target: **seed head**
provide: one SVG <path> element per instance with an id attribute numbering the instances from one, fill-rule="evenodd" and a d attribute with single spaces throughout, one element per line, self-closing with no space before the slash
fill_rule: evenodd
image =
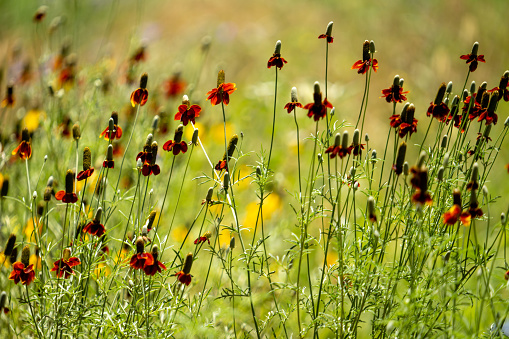
<path id="1" fill-rule="evenodd" d="M 291 102 L 298 102 L 297 92 L 297 88 L 296 87 L 292 87 L 291 92 Z"/>
<path id="2" fill-rule="evenodd" d="M 395 172 L 397 175 L 401 174 L 403 169 L 403 165 L 405 161 L 406 150 L 407 146 L 405 142 L 402 142 L 399 147 L 397 153 L 395 168 Z"/>
<path id="3" fill-rule="evenodd" d="M 488 108 L 488 112 L 495 112 L 499 97 L 499 91 L 495 91 L 491 93 L 491 96 L 489 102 Z"/>
<path id="4" fill-rule="evenodd" d="M 50 186 L 46 186 L 44 192 L 43 196 L 43 200 L 47 202 L 51 200 L 52 192 L 52 188 Z"/>
<path id="5" fill-rule="evenodd" d="M 341 142 L 341 137 L 340 133 L 337 133 L 335 137 L 334 144 L 335 148 L 336 147 L 340 146 Z"/>
<path id="6" fill-rule="evenodd" d="M 220 70 L 218 73 L 217 80 L 217 88 L 219 88 L 224 82 L 225 84 L 225 74 L 224 70 Z"/>
<path id="7" fill-rule="evenodd" d="M 369 142 L 369 137 L 368 133 L 366 133 L 364 138 L 365 142 Z"/>
<path id="8" fill-rule="evenodd" d="M 449 94 L 452 92 L 453 84 L 453 83 L 451 80 L 447 85 L 446 89 L 446 93 Z"/>
<path id="9" fill-rule="evenodd" d="M 71 193 L 73 192 L 74 178 L 74 173 L 72 170 L 68 169 L 66 173 L 66 177 L 65 182 L 66 193 Z"/>
<path id="10" fill-rule="evenodd" d="M 393 82 L 393 86 L 395 87 L 399 87 L 400 85 L 400 79 L 399 75 L 396 75 L 394 78 Z"/>
<path id="11" fill-rule="evenodd" d="M 83 153 L 83 170 L 89 170 L 91 166 L 91 151 L 89 147 L 85 147 Z"/>
<path id="12" fill-rule="evenodd" d="M 109 144 L 108 147 L 107 151 L 107 155 L 106 160 L 110 161 L 113 160 L 113 145 Z"/>
<path id="13" fill-rule="evenodd" d="M 223 182 L 223 188 L 225 192 L 227 192 L 229 187 L 229 174 L 227 171 L 224 175 Z"/>
<path id="14" fill-rule="evenodd" d="M 359 145 L 360 133 L 358 129 L 355 129 L 353 136 L 353 144 L 354 146 L 358 146 Z"/>
<path id="15" fill-rule="evenodd" d="M 10 255 L 9 258 L 11 264 L 17 261 L 18 253 L 18 247 L 14 247 L 12 250 Z"/>
<path id="16" fill-rule="evenodd" d="M 479 45 L 479 43 L 477 42 L 475 42 L 472 47 L 471 54 L 477 56 Z"/>
<path id="17" fill-rule="evenodd" d="M 348 140 L 349 134 L 348 136 L 348 131 L 345 130 L 343 133 L 342 138 L 342 145 L 341 145 L 343 149 L 347 149 L 348 147 Z"/>
<path id="18" fill-rule="evenodd" d="M 181 124 L 180 124 L 175 131 L 174 138 L 174 142 L 176 143 L 180 143 L 182 141 L 183 131 L 184 126 Z"/>
<path id="19" fill-rule="evenodd" d="M 94 218 L 94 222 L 99 223 L 101 222 L 102 212 L 102 207 L 98 207 L 95 214 Z"/>
<path id="20" fill-rule="evenodd" d="M 447 146 L 448 136 L 446 135 L 445 134 L 442 138 L 441 144 L 441 148 L 445 148 Z"/>
<path id="21" fill-rule="evenodd" d="M 317 80 L 314 84 L 314 94 L 321 94 L 319 82 Z"/>
<path id="22" fill-rule="evenodd" d="M 155 163 L 157 155 L 158 149 L 158 144 L 155 140 L 154 143 L 153 141 L 151 145 L 152 161 L 151 159 L 152 165 Z"/>
<path id="23" fill-rule="evenodd" d="M 147 222 L 147 228 L 151 229 L 155 220 L 156 215 L 156 211 L 154 210 L 152 211 L 151 211 L 148 217 Z"/>
<path id="24" fill-rule="evenodd" d="M 152 255 L 154 259 L 154 261 L 158 261 L 157 260 L 159 253 L 159 249 L 157 245 L 153 245 L 151 252 Z"/>
<path id="25" fill-rule="evenodd" d="M 73 126 L 72 130 L 73 138 L 76 142 L 77 141 L 79 140 L 81 136 L 81 132 L 80 127 L 78 123 L 75 123 Z"/>
<path id="26" fill-rule="evenodd" d="M 65 260 L 69 260 L 69 259 L 71 255 L 71 249 L 69 248 L 65 248 L 63 251 L 63 259 Z"/>
<path id="27" fill-rule="evenodd" d="M 236 146 L 238 142 L 238 137 L 235 133 L 229 141 L 227 149 L 228 157 L 228 159 L 224 158 L 222 159 L 225 160 L 229 160 L 230 156 L 231 158 L 235 150 Z"/>
<path id="28" fill-rule="evenodd" d="M 137 254 L 140 254 L 144 252 L 144 246 L 145 244 L 143 238 L 140 236 L 139 236 L 136 241 L 136 246 Z"/>
<path id="29" fill-rule="evenodd" d="M 446 84 L 444 83 L 442 83 L 439 88 L 435 99 L 434 104 L 437 105 L 441 104 L 445 95 L 446 89 Z"/>
<path id="30" fill-rule="evenodd" d="M 28 245 L 26 245 L 25 247 L 24 245 L 21 256 L 21 261 L 25 266 L 26 268 L 29 264 L 30 253 L 30 249 Z"/>
<path id="31" fill-rule="evenodd" d="M 507 222 L 506 214 L 502 212 L 501 215 L 501 222 L 503 226 L 505 226 Z"/>
<path id="32" fill-rule="evenodd" d="M 330 21 L 327 26 L 326 30 L 326 34 L 327 36 L 331 36 L 332 35 L 333 21 Z"/>
<path id="33" fill-rule="evenodd" d="M 372 153 L 371 156 L 371 160 L 373 164 L 376 162 L 377 157 L 377 153 L 375 149 L 373 149 L 371 153 Z"/>
<path id="34" fill-rule="evenodd" d="M 214 188 L 212 187 L 210 187 L 207 192 L 206 198 L 206 202 L 209 203 L 212 201 L 213 192 Z"/>
<path id="35" fill-rule="evenodd" d="M 440 167 L 437 173 L 437 180 L 441 182 L 442 180 L 443 182 L 444 171 L 444 167 Z"/>
<path id="36" fill-rule="evenodd" d="M 476 85 L 475 81 L 472 81 L 470 87 L 469 92 L 470 90 L 471 95 L 472 94 L 476 92 Z"/>
<path id="37" fill-rule="evenodd" d="M 1 295 L 0 293 L 0 310 L 2 310 L 6 308 L 7 302 L 7 293 L 5 291 L 2 291 Z"/>

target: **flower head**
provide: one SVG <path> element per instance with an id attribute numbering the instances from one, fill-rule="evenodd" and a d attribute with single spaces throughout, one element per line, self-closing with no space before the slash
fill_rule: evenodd
<path id="1" fill-rule="evenodd" d="M 415 189 L 415 193 L 412 197 L 412 201 L 418 205 L 426 204 L 431 205 L 432 201 L 431 195 L 428 191 L 428 170 L 424 164 L 424 160 L 425 152 L 423 156 L 421 153 L 420 159 L 418 165 L 411 168 L 410 170 L 413 176 L 410 182 Z"/>
<path id="2" fill-rule="evenodd" d="M 207 100 L 210 100 L 213 106 L 217 105 L 222 102 L 225 106 L 229 104 L 229 95 L 233 93 L 236 89 L 235 83 L 225 83 L 225 74 L 223 70 L 218 72 L 217 87 L 213 89 L 207 93 Z"/>
<path id="3" fill-rule="evenodd" d="M 108 127 L 106 127 L 100 135 L 99 138 L 104 137 L 105 140 L 109 140 L 120 139 L 123 133 L 122 129 L 118 124 L 118 113 L 114 111 L 115 112 L 112 112 Z"/>
<path id="4" fill-rule="evenodd" d="M 89 147 L 85 147 L 83 153 L 83 170 L 78 173 L 77 177 L 77 181 L 80 181 L 88 178 L 93 174 L 94 170 L 94 169 L 91 165 L 91 152 Z"/>
<path id="5" fill-rule="evenodd" d="M 157 245 L 154 245 L 152 248 L 151 254 L 153 258 L 153 263 L 151 264 L 146 263 L 143 269 L 146 275 L 152 276 L 156 274 L 157 272 L 161 272 L 162 270 L 166 270 L 166 266 L 159 261 L 158 258 L 159 254 L 159 250 Z"/>
<path id="6" fill-rule="evenodd" d="M 438 91 L 434 102 L 431 102 L 429 107 L 427 111 L 427 117 L 432 116 L 440 122 L 446 122 L 448 118 L 448 115 L 450 111 L 447 105 L 442 101 L 444 97 L 446 89 L 446 84 L 442 83 Z"/>
<path id="7" fill-rule="evenodd" d="M 32 153 L 32 150 L 30 136 L 28 131 L 25 127 L 22 132 L 22 140 L 18 146 L 19 147 L 15 148 L 12 152 L 12 155 L 18 154 L 20 158 L 21 159 L 25 160 L 30 158 Z"/>
<path id="8" fill-rule="evenodd" d="M 189 122 L 190 120 L 194 125 L 195 123 L 195 118 L 199 117 L 199 115 L 201 111 L 202 110 L 200 106 L 195 104 L 191 105 L 187 96 L 188 95 L 184 95 L 182 103 L 178 108 L 178 114 L 177 112 L 173 120 L 180 120 L 185 127 Z"/>
<path id="9" fill-rule="evenodd" d="M 308 111 L 307 117 L 313 117 L 314 121 L 318 121 L 321 117 L 322 118 L 326 117 L 327 113 L 327 108 L 333 108 L 332 103 L 328 102 L 326 97 L 322 103 L 322 92 L 321 94 L 319 83 L 315 81 L 314 88 L 314 95 L 313 93 L 314 102 L 308 104 L 302 107 Z"/>
<path id="10" fill-rule="evenodd" d="M 113 151 L 113 146 L 114 145 L 110 144 L 108 146 L 106 159 L 103 162 L 103 167 L 106 168 L 114 168 Z"/>
<path id="11" fill-rule="evenodd" d="M 182 141 L 183 129 L 183 125 L 179 125 L 175 132 L 174 136 L 174 140 L 169 140 L 163 145 L 163 149 L 166 151 L 172 151 L 173 155 L 177 155 L 181 152 L 184 153 L 187 151 L 188 147 L 186 142 Z"/>
<path id="12" fill-rule="evenodd" d="M 460 59 L 465 60 L 467 64 L 471 64 L 469 66 L 469 70 L 470 72 L 474 72 L 477 68 L 478 64 L 478 62 L 482 62 L 485 63 L 484 55 L 477 55 L 478 51 L 479 43 L 475 42 L 472 48 L 472 50 L 470 54 L 462 55 L 461 54 Z"/>
<path id="13" fill-rule="evenodd" d="M 56 199 L 65 203 L 74 203 L 78 201 L 77 195 L 73 192 L 74 180 L 74 173 L 73 171 L 69 169 L 66 173 L 65 184 L 65 192 L 64 190 L 58 191 L 55 195 Z"/>
<path id="14" fill-rule="evenodd" d="M 56 276 L 60 279 L 63 275 L 66 280 L 67 279 L 74 274 L 72 267 L 82 264 L 81 263 L 78 257 L 70 257 L 71 252 L 69 248 L 65 248 L 63 252 L 63 258 L 58 260 L 54 262 L 54 267 L 49 271 L 56 272 Z"/>
<path id="15" fill-rule="evenodd" d="M 296 107 L 302 108 L 303 107 L 301 103 L 299 101 L 298 103 L 297 94 L 297 88 L 295 87 L 293 87 L 291 91 L 291 102 L 287 103 L 284 108 L 285 109 L 286 109 L 288 113 L 290 113 L 295 110 Z"/>
<path id="16" fill-rule="evenodd" d="M 103 224 L 101 224 L 102 207 L 99 207 L 96 212 L 94 219 L 91 221 L 83 228 L 83 232 L 85 232 L 91 235 L 95 235 L 95 236 L 99 237 L 103 236 L 105 232 L 105 228 Z"/>
<path id="17" fill-rule="evenodd" d="M 182 80 L 181 79 L 181 72 L 182 71 L 178 70 L 173 73 L 173 74 L 164 84 L 164 90 L 167 98 L 170 98 L 175 97 L 183 93 L 184 93 L 185 87 L 186 87 L 186 83 Z"/>
<path id="18" fill-rule="evenodd" d="M 227 170 L 229 160 L 233 155 L 236 148 L 236 146 L 238 142 L 238 137 L 235 133 L 229 141 L 226 152 L 224 154 L 222 160 L 219 161 L 215 166 L 215 170 L 219 171 L 223 171 L 221 170 L 225 169 Z"/>
<path id="19" fill-rule="evenodd" d="M 497 124 L 498 120 L 498 115 L 495 113 L 499 99 L 499 92 L 494 90 L 491 94 L 491 95 L 487 109 L 484 109 L 478 118 L 478 122 L 485 121 L 486 125 L 489 125 L 493 123 L 494 125 Z M 487 91 L 486 94 L 488 95 Z"/>
<path id="20" fill-rule="evenodd" d="M 370 43 L 367 39 L 363 44 L 363 59 L 355 62 L 351 69 L 358 69 L 358 74 L 366 74 L 371 66 L 375 72 L 377 71 L 378 67 L 378 63 L 377 59 L 373 59 L 371 58 L 370 49 Z"/>
<path id="21" fill-rule="evenodd" d="M 282 58 L 280 53 L 281 51 L 281 42 L 279 39 L 276 43 L 275 50 L 272 57 L 270 57 L 267 64 L 267 68 L 271 68 L 273 65 L 281 70 L 282 68 L 287 62 L 284 58 Z"/>
<path id="22" fill-rule="evenodd" d="M 154 264 L 154 259 L 151 253 L 145 253 L 144 250 L 144 241 L 141 236 L 136 241 L 136 245 L 137 253 L 132 256 L 130 262 L 130 266 L 135 269 L 144 269 L 145 266 L 149 266 Z"/>
<path id="23" fill-rule="evenodd" d="M 160 169 L 159 165 L 155 164 L 155 163 L 157 156 L 158 146 L 157 142 L 153 141 L 151 145 L 151 151 L 150 156 L 147 156 L 143 164 L 142 171 L 143 176 L 148 176 L 152 174 L 157 175 L 160 173 Z"/>
<path id="24" fill-rule="evenodd" d="M 182 270 L 176 273 L 175 275 L 180 282 L 181 283 L 186 285 L 187 287 L 191 282 L 192 276 L 190 273 L 191 268 L 193 263 L 193 255 L 194 254 L 190 253 L 186 256 L 183 266 Z"/>
<path id="25" fill-rule="evenodd" d="M 30 252 L 29 247 L 25 246 L 22 251 L 21 261 L 13 262 L 13 270 L 10 275 L 9 279 L 14 281 L 17 285 L 20 281 L 24 285 L 29 285 L 35 278 L 35 272 L 33 268 L 34 264 L 29 264 Z"/>
<path id="26" fill-rule="evenodd" d="M 409 91 L 403 91 L 403 79 L 400 79 L 399 75 L 396 75 L 394 79 L 393 84 L 390 88 L 384 89 L 382 91 L 382 97 L 389 103 L 401 103 L 407 99 L 405 94 L 409 93 Z"/>
<path id="27" fill-rule="evenodd" d="M 203 235 L 198 237 L 194 242 L 196 245 L 201 243 L 208 242 L 209 246 L 210 244 L 210 238 L 212 235 L 210 231 L 208 231 L 203 234 Z"/>
<path id="28" fill-rule="evenodd" d="M 334 39 L 331 35 L 332 33 L 333 22 L 331 20 L 327 26 L 325 34 L 322 34 L 317 37 L 320 39 L 326 39 L 327 43 L 332 43 Z"/>
<path id="29" fill-rule="evenodd" d="M 338 132 L 336 135 L 334 145 L 332 145 L 326 149 L 325 153 L 328 153 L 330 158 L 332 159 L 336 157 L 337 156 L 342 159 L 345 156 L 351 153 L 352 149 L 348 144 L 348 133 L 345 131 L 343 134 L 343 139 L 341 139 L 341 136 Z"/>
<path id="30" fill-rule="evenodd" d="M 130 99 L 132 105 L 134 108 L 137 104 L 141 106 L 145 105 L 148 99 L 148 95 L 149 95 L 148 91 L 146 88 L 148 80 L 148 76 L 147 73 L 143 73 L 140 79 L 140 84 L 139 88 L 132 92 Z"/>
<path id="31" fill-rule="evenodd" d="M 498 99 L 499 101 L 503 98 L 507 103 L 509 100 L 509 90 L 507 89 L 509 80 L 509 71 L 505 71 L 503 75 L 500 80 L 499 85 L 500 86 L 496 87 L 486 92 L 492 93 L 490 92 L 498 91 L 499 95 Z"/>

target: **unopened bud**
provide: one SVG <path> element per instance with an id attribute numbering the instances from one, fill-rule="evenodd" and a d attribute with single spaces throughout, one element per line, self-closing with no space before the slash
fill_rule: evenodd
<path id="1" fill-rule="evenodd" d="M 331 36 L 332 35 L 333 21 L 330 21 L 327 26 L 326 30 L 326 34 L 327 36 Z"/>
<path id="2" fill-rule="evenodd" d="M 364 138 L 365 142 L 369 142 L 369 137 L 368 133 L 366 133 Z"/>
<path id="3" fill-rule="evenodd" d="M 102 207 L 98 207 L 95 214 L 94 219 L 95 222 L 100 223 L 102 214 Z"/>
<path id="4" fill-rule="evenodd" d="M 206 199 L 206 200 L 209 204 L 212 200 L 213 192 L 214 188 L 212 187 L 210 187 L 207 192 Z"/>
<path id="5" fill-rule="evenodd" d="M 442 180 L 443 182 L 444 171 L 444 167 L 440 167 L 438 170 L 437 175 L 437 180 L 441 182 Z"/>
<path id="6" fill-rule="evenodd" d="M 472 169 L 471 178 L 471 182 L 477 183 L 478 177 L 478 166 L 477 162 L 473 165 Z"/>
<path id="7" fill-rule="evenodd" d="M 160 118 L 159 115 L 156 115 L 153 120 L 152 123 L 152 130 L 156 130 L 158 126 Z"/>
<path id="8" fill-rule="evenodd" d="M 336 147 L 340 146 L 341 142 L 341 137 L 340 133 L 337 133 L 334 140 L 334 146 Z"/>
<path id="9" fill-rule="evenodd" d="M 444 155 L 443 162 L 443 166 L 445 169 L 448 165 L 449 159 L 449 156 L 450 158 L 449 153 L 447 153 Z"/>
<path id="10" fill-rule="evenodd" d="M 506 214 L 503 211 L 501 214 L 501 221 L 502 225 L 504 225 L 505 226 L 507 222 Z"/>
<path id="11" fill-rule="evenodd" d="M 73 125 L 72 132 L 73 138 L 76 142 L 77 141 L 79 140 L 81 136 L 81 132 L 79 124 L 77 124 L 77 123 Z"/>
<path id="12" fill-rule="evenodd" d="M 193 261 L 193 255 L 192 253 L 188 253 L 184 261 L 183 269 L 181 270 L 185 273 L 183 274 L 189 274 L 192 267 Z"/>
<path id="13" fill-rule="evenodd" d="M 291 102 L 298 102 L 297 92 L 297 88 L 296 87 L 292 87 L 291 92 Z"/>
<path id="14" fill-rule="evenodd" d="M 441 146 L 443 148 L 445 148 L 447 145 L 448 137 L 449 136 L 445 135 L 442 137 Z"/>
<path id="15" fill-rule="evenodd" d="M 257 166 L 256 169 L 256 175 L 259 177 L 261 177 L 262 173 L 260 166 Z"/>
<path id="16" fill-rule="evenodd" d="M 143 164 L 141 158 L 139 158 L 138 157 L 136 166 L 139 171 L 143 166 Z"/>
<path id="17" fill-rule="evenodd" d="M 377 157 L 377 153 L 375 149 L 373 149 L 371 153 L 371 160 L 373 164 L 376 162 Z"/>
<path id="18" fill-rule="evenodd" d="M 227 192 L 229 187 L 229 183 L 230 177 L 229 179 L 229 174 L 227 171 L 224 175 L 223 182 L 223 188 L 225 192 Z"/>
<path id="19" fill-rule="evenodd" d="M 22 251 L 21 258 L 21 262 L 24 264 L 25 268 L 29 265 L 30 251 L 30 249 L 28 245 L 27 245 L 25 246 L 24 246 Z"/>
<path id="20" fill-rule="evenodd" d="M 409 166 L 408 162 L 405 162 L 403 165 L 403 172 L 404 176 L 408 176 L 409 172 Z"/>
<path id="21" fill-rule="evenodd" d="M 360 133 L 358 129 L 355 129 L 353 136 L 353 144 L 354 146 L 358 146 L 359 145 Z"/>
<path id="22" fill-rule="evenodd" d="M 372 39 L 369 44 L 369 50 L 371 54 L 374 54 L 376 52 L 375 45 L 374 41 Z"/>
<path id="23" fill-rule="evenodd" d="M 482 191 L 485 198 L 489 198 L 488 197 L 489 192 L 487 186 L 484 185 L 482 188 Z"/>
<path id="24" fill-rule="evenodd" d="M 138 86 L 142 89 L 146 89 L 148 81 L 148 75 L 147 73 L 143 73 L 141 76 L 140 81 L 140 86 Z"/>
<path id="25" fill-rule="evenodd" d="M 235 237 L 232 236 L 230 240 L 230 242 L 229 246 L 232 251 L 235 247 Z"/>
<path id="26" fill-rule="evenodd" d="M 34 191 L 32 197 L 32 199 L 35 199 L 33 200 L 37 199 L 37 191 Z"/>
<path id="27" fill-rule="evenodd" d="M 276 43 L 275 47 L 274 54 L 280 54 L 281 52 L 281 42 L 279 39 Z"/>
<path id="28" fill-rule="evenodd" d="M 367 203 L 368 215 L 369 219 L 374 222 L 376 221 L 376 214 L 375 201 L 373 197 L 369 195 Z"/>
<path id="29" fill-rule="evenodd" d="M 446 89 L 446 93 L 449 94 L 452 92 L 453 84 L 453 83 L 451 80 L 447 85 Z"/>
<path id="30" fill-rule="evenodd" d="M 197 145 L 198 145 L 198 140 L 199 132 L 198 128 L 195 128 L 193 132 L 192 139 L 192 144 Z"/>
<path id="31" fill-rule="evenodd" d="M 427 154 L 424 150 L 420 153 L 417 165 L 419 168 L 423 166 L 426 159 Z"/>
<path id="32" fill-rule="evenodd" d="M 477 56 L 479 45 L 479 43 L 477 42 L 475 42 L 472 47 L 471 54 L 472 55 Z"/>

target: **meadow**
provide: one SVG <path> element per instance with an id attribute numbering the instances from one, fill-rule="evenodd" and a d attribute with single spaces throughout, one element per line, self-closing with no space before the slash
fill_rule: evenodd
<path id="1" fill-rule="evenodd" d="M 504 1 L 492 1 L 480 11 L 476 1 L 395 1 L 384 4 L 289 1 L 268 2 L 154 1 L 48 1 L 35 4 L 6 0 L 0 4 L 0 338 L 132 338 L 334 338 L 502 338 L 509 334 L 507 232 L 509 157 L 506 137 L 509 130 L 509 60 L 503 14 L 509 7 Z"/>

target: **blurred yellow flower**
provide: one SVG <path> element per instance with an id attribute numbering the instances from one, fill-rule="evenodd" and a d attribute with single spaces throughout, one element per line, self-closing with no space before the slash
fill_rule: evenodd
<path id="1" fill-rule="evenodd" d="M 24 230 L 25 235 L 29 242 L 36 242 L 36 239 L 34 233 L 34 218 L 30 218 L 27 223 Z M 42 223 L 39 223 L 36 218 L 35 223 L 35 224 L 39 224 L 39 230 L 38 234 L 40 235 L 42 232 Z"/>
<path id="2" fill-rule="evenodd" d="M 264 200 L 263 207 L 263 217 L 264 221 L 269 220 L 273 215 L 277 211 L 281 208 L 281 199 L 278 194 L 272 193 Z M 254 228 L 257 218 L 259 207 L 259 202 L 252 202 L 247 205 L 246 210 L 247 210 L 244 225 L 249 228 Z"/>
<path id="3" fill-rule="evenodd" d="M 214 125 L 209 129 L 210 131 L 210 135 L 213 142 L 221 144 L 224 144 L 225 137 L 224 133 L 224 128 L 223 123 L 219 123 Z M 227 122 L 226 125 L 226 138 L 229 139 L 234 133 L 234 127 L 231 123 Z M 203 129 L 200 129 L 200 133 L 201 131 Z M 202 136 L 199 137 L 202 138 Z"/>
<path id="4" fill-rule="evenodd" d="M 184 239 L 188 231 L 186 227 L 182 225 L 179 225 L 172 230 L 171 235 L 172 239 L 177 242 L 182 242 Z"/>
<path id="5" fill-rule="evenodd" d="M 39 126 L 40 120 L 45 118 L 47 116 L 46 115 L 45 111 L 38 109 L 30 109 L 25 115 L 23 119 L 22 126 L 23 127 L 27 129 L 29 133 L 31 133 L 35 131 Z"/>
<path id="6" fill-rule="evenodd" d="M 37 256 L 35 253 L 31 255 L 29 260 L 29 264 L 33 264 L 35 268 L 35 269 L 40 270 L 42 269 L 42 265 L 41 258 L 38 254 Z"/>

